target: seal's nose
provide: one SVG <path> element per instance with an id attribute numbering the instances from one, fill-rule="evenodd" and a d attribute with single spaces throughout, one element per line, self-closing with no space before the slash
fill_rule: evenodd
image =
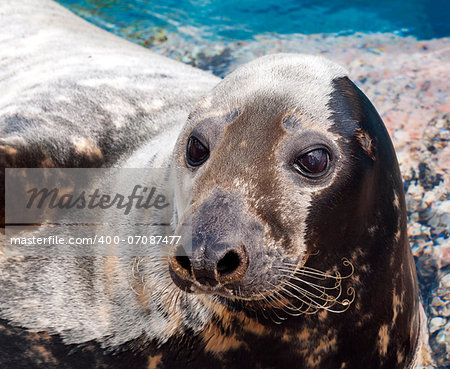
<path id="1" fill-rule="evenodd" d="M 190 256 L 181 245 L 177 251 L 177 255 L 175 259 L 179 266 L 181 268 L 193 278 L 206 287 L 215 287 L 218 283 L 227 284 L 239 281 L 244 277 L 248 267 L 248 258 L 244 244 L 236 245 L 232 245 L 225 243 L 215 243 L 202 247 L 193 247 L 193 251 Z"/>
<path id="2" fill-rule="evenodd" d="M 180 236 L 180 243 L 170 250 L 169 269 L 173 281 L 181 289 L 188 292 L 195 292 L 195 285 L 205 292 L 212 291 L 217 291 L 234 295 L 247 287 L 248 283 L 247 278 L 257 273 L 252 266 L 259 264 L 254 255 L 262 255 L 259 248 L 263 245 L 264 227 L 255 219 L 243 211 L 246 205 L 244 200 L 239 192 L 235 191 L 228 192 L 218 188 L 205 198 L 191 206 L 190 213 L 182 217 L 183 221 L 176 230 L 176 234 Z"/>

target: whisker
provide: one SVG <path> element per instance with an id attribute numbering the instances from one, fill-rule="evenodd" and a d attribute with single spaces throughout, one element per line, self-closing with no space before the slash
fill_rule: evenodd
<path id="1" fill-rule="evenodd" d="M 290 311 L 285 311 L 283 308 L 283 311 L 287 314 L 288 314 L 292 316 L 299 316 L 305 313 L 304 312 L 304 311 L 300 309 L 302 308 L 304 304 L 302 303 L 303 304 L 299 307 L 297 307 L 293 305 L 289 301 L 285 301 L 286 299 L 287 298 L 283 297 L 281 293 L 277 292 L 275 292 L 275 295 L 278 296 L 279 302 L 284 304 L 284 308 L 285 307 Z"/>
<path id="2" fill-rule="evenodd" d="M 319 289 L 320 288 L 315 288 L 315 289 L 322 294 L 318 295 L 299 286 L 288 281 L 285 281 L 285 284 L 297 291 L 302 293 L 306 296 L 328 301 L 331 299 L 331 300 L 335 299 L 328 294 L 324 291 Z M 338 292 L 341 289 L 339 284 Z"/>
<path id="3" fill-rule="evenodd" d="M 270 295 L 259 293 L 263 300 L 258 300 L 258 305 L 265 318 L 266 310 L 263 305 L 270 306 L 270 311 L 280 320 L 285 320 L 285 318 L 276 313 L 275 310 L 281 311 L 285 314 L 291 316 L 298 316 L 304 314 L 314 314 L 321 310 L 324 310 L 335 313 L 340 313 L 346 311 L 355 299 L 355 291 L 353 287 L 350 287 L 346 290 L 348 298 L 343 298 L 343 291 L 342 284 L 343 280 L 350 278 L 354 273 L 354 268 L 351 262 L 346 258 L 342 258 L 343 266 L 351 268 L 350 272 L 344 275 L 338 271 L 334 274 L 306 266 L 299 267 L 297 264 L 286 262 L 281 266 L 277 268 L 278 272 L 275 276 L 284 279 L 280 286 L 269 282 L 273 289 Z"/>
<path id="4" fill-rule="evenodd" d="M 271 320 L 276 324 L 280 324 L 283 322 L 281 321 L 277 321 L 274 319 L 273 319 L 272 315 L 269 315 Z M 267 296 L 265 296 L 261 294 L 261 297 L 262 295 L 264 301 L 268 304 L 272 306 L 271 304 L 266 297 Z M 277 314 L 273 311 L 273 308 L 272 310 L 271 308 L 270 313 L 273 313 L 279 318 Z"/>
<path id="5" fill-rule="evenodd" d="M 293 298 L 309 306 L 316 308 L 323 308 L 332 300 L 326 299 L 322 299 L 325 301 L 321 304 L 313 299 L 312 297 L 305 295 L 301 293 L 297 295 L 288 290 L 284 288 L 283 287 L 283 292 L 289 295 Z M 306 301 L 302 298 L 306 298 L 307 300 Z"/>
<path id="6" fill-rule="evenodd" d="M 316 289 L 320 289 L 323 292 L 327 290 L 336 290 L 341 283 L 341 281 L 339 280 L 335 280 L 334 285 L 332 287 L 320 285 L 316 283 L 303 279 L 297 276 L 293 276 L 286 274 L 276 274 L 276 276 L 281 277 L 287 278 L 293 281 L 304 283 Z"/>
<path id="7" fill-rule="evenodd" d="M 273 303 L 269 300 L 273 298 L 272 296 L 268 296 L 267 295 L 266 300 L 268 303 L 273 309 L 272 311 L 275 316 L 280 320 L 279 324 L 281 324 L 281 322 L 287 319 L 287 318 L 279 316 L 276 312 L 276 311 L 278 308 L 277 306 L 273 305 Z"/>

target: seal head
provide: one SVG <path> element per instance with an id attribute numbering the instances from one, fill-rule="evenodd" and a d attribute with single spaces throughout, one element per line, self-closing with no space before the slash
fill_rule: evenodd
<path id="1" fill-rule="evenodd" d="M 263 311 L 275 312 L 264 324 L 273 327 L 282 320 L 286 335 L 302 329 L 307 331 L 310 342 L 319 345 L 325 334 L 329 342 L 315 353 L 305 352 L 305 343 L 298 343 L 298 353 L 307 368 L 319 363 L 325 367 L 341 362 L 344 368 L 360 368 L 363 362 L 373 360 L 374 367 L 402 368 L 414 354 L 419 328 L 419 307 L 416 274 L 406 235 L 406 219 L 403 189 L 397 161 L 389 136 L 376 110 L 365 96 L 348 78 L 344 69 L 320 57 L 288 54 L 280 54 L 263 57 L 238 69 L 227 77 L 196 106 L 180 135 L 174 152 L 172 166 L 188 168 L 192 181 L 192 196 L 188 206 L 178 210 L 178 224 L 188 221 L 193 229 L 181 232 L 184 244 L 173 249 L 168 263 L 173 282 L 184 291 L 195 293 L 202 302 L 206 299 L 225 306 L 232 312 L 241 311 L 264 322 Z M 312 314 L 308 319 L 302 313 Z"/>

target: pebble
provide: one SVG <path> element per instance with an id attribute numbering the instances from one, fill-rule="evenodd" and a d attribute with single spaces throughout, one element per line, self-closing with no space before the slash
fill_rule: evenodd
<path id="1" fill-rule="evenodd" d="M 431 334 L 437 331 L 438 330 L 446 324 L 446 319 L 440 318 L 441 317 L 436 317 L 432 319 L 431 320 L 429 324 L 429 331 Z"/>

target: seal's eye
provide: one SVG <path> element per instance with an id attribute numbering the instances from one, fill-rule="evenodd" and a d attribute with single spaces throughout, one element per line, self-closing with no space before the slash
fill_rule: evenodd
<path id="1" fill-rule="evenodd" d="M 208 147 L 201 142 L 200 139 L 192 135 L 188 139 L 186 151 L 186 156 L 188 163 L 192 166 L 198 166 L 204 163 L 208 158 L 210 153 Z"/>
<path id="2" fill-rule="evenodd" d="M 293 165 L 300 173 L 308 177 L 318 177 L 324 174 L 328 168 L 329 164 L 330 158 L 328 151 L 323 148 L 317 148 L 304 153 L 297 157 Z"/>

